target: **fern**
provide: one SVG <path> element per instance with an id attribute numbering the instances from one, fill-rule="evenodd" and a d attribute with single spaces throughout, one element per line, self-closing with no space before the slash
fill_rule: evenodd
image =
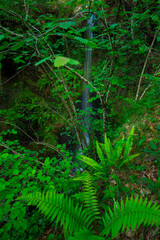
<path id="1" fill-rule="evenodd" d="M 125 164 L 129 162 L 134 158 L 138 156 L 139 156 L 139 154 L 135 154 L 130 156 L 129 155 L 132 149 L 133 142 L 134 126 L 133 126 L 130 132 L 126 142 L 124 140 L 124 135 L 123 135 L 121 140 L 120 141 L 116 141 L 114 146 L 112 146 L 112 144 L 110 140 L 107 136 L 105 133 L 105 135 L 104 144 L 96 142 L 97 152 L 97 154 L 100 160 L 101 165 L 92 159 L 85 156 L 82 156 L 82 161 L 86 163 L 92 167 L 97 171 L 102 174 L 106 172 L 105 170 L 106 166 L 107 168 L 110 166 L 116 166 L 114 167 L 118 168 L 122 167 Z"/>
<path id="2" fill-rule="evenodd" d="M 96 147 L 98 156 L 103 166 L 104 165 L 105 165 L 104 153 L 103 152 L 100 147 L 98 142 L 96 140 Z"/>
<path id="3" fill-rule="evenodd" d="M 60 221 L 60 225 L 61 227 L 64 223 L 65 224 L 65 228 L 69 230 L 70 234 L 71 233 L 75 231 L 78 231 L 84 227 L 90 228 L 89 227 L 89 219 L 85 209 L 84 211 L 82 208 L 78 203 L 75 207 L 73 202 L 69 197 L 69 199 L 62 194 L 57 194 L 55 190 L 51 189 L 46 192 L 35 192 L 19 198 L 17 199 L 23 199 L 29 201 L 29 204 L 36 205 L 37 205 L 38 209 L 52 222 L 56 219 L 56 221 L 57 225 Z"/>
<path id="4" fill-rule="evenodd" d="M 101 172 L 99 173 L 104 173 L 105 171 L 104 167 L 95 161 L 93 159 L 82 155 L 81 158 L 81 160 L 87 164 L 95 169 L 95 170 Z"/>
<path id="5" fill-rule="evenodd" d="M 116 237 L 120 231 L 122 232 L 126 229 L 127 232 L 130 228 L 132 232 L 136 227 L 138 228 L 141 224 L 145 225 L 149 225 L 153 226 L 155 223 L 158 227 L 160 224 L 160 205 L 157 206 L 156 204 L 152 205 L 152 200 L 147 205 L 147 198 L 143 201 L 142 197 L 139 199 L 137 196 L 135 199 L 131 198 L 129 201 L 128 197 L 124 203 L 122 199 L 120 204 L 117 202 L 114 206 L 113 212 L 108 206 L 108 212 L 105 212 L 104 216 L 101 223 L 101 230 L 104 224 L 104 228 L 99 236 L 95 236 L 94 232 L 89 229 L 91 229 L 90 225 L 95 219 L 99 219 L 99 215 L 98 204 L 95 194 L 94 190 L 91 186 L 91 180 L 89 174 L 87 179 L 85 180 L 86 184 L 85 190 L 86 194 L 85 199 L 85 203 L 86 209 L 83 209 L 83 205 L 81 206 L 78 205 L 74 206 L 73 201 L 62 194 L 58 194 L 52 189 L 46 192 L 41 193 L 39 192 L 20 197 L 19 199 L 24 199 L 29 201 L 29 204 L 33 204 L 37 206 L 42 213 L 53 222 L 56 218 L 56 223 L 60 222 L 60 226 L 65 226 L 65 230 L 68 230 L 71 235 L 68 239 L 76 240 L 80 239 L 87 240 L 104 240 L 111 232 L 112 239 Z M 91 199 L 91 203 L 89 202 Z"/>
<path id="6" fill-rule="evenodd" d="M 117 162 L 120 158 L 124 147 L 124 135 L 123 135 L 121 140 L 116 143 L 115 150 L 115 156 L 116 154 L 115 158 L 117 159 Z"/>
<path id="7" fill-rule="evenodd" d="M 123 159 L 125 160 L 129 154 L 132 148 L 133 142 L 134 128 L 134 126 L 133 126 L 130 132 L 126 142 L 124 152 Z"/>
<path id="8" fill-rule="evenodd" d="M 140 200 L 137 196 L 134 201 L 133 197 L 129 200 L 127 197 L 125 204 L 124 203 L 121 198 L 121 204 L 117 203 L 114 207 L 114 208 L 113 212 L 109 207 L 109 213 L 106 212 L 104 217 L 103 220 L 105 228 L 104 229 L 101 234 L 103 236 L 108 236 L 111 231 L 112 237 L 112 238 L 116 237 L 120 231 L 120 229 L 122 233 L 127 227 L 127 232 L 131 227 L 131 231 L 132 231 L 137 227 L 138 228 L 141 224 L 145 225 L 149 225 L 153 226 L 155 223 L 158 227 L 160 224 L 160 207 L 155 204 L 151 206 L 152 202 L 151 200 L 147 205 L 147 198 L 143 201 L 141 196 Z"/>
<path id="9" fill-rule="evenodd" d="M 86 171 L 86 176 L 84 180 L 84 195 L 83 193 L 85 204 L 86 210 L 88 214 L 92 216 L 91 218 L 92 222 L 94 219 L 100 219 L 99 214 L 100 214 L 98 206 L 98 202 L 94 188 L 92 186 L 92 179 L 90 174 Z"/>
<path id="10" fill-rule="evenodd" d="M 108 139 L 106 133 L 105 135 L 105 141 L 104 145 L 105 151 L 107 155 L 108 159 L 109 162 L 113 163 L 114 162 L 113 155 L 114 150 L 113 149 L 111 142 L 109 138 Z"/>
<path id="11" fill-rule="evenodd" d="M 95 236 L 94 232 L 90 230 L 90 225 L 96 217 L 97 220 L 99 212 L 97 206 L 98 204 L 93 189 L 89 186 L 92 190 L 90 195 L 88 192 L 85 205 L 89 210 L 89 211 L 81 209 L 83 208 L 77 204 L 75 207 L 71 199 L 65 198 L 63 194 L 58 194 L 52 189 L 47 192 L 39 193 L 33 193 L 26 196 L 21 197 L 18 199 L 24 199 L 29 201 L 29 204 L 36 204 L 39 209 L 52 223 L 56 218 L 56 223 L 60 222 L 60 226 L 64 225 L 66 230 L 68 230 L 71 235 L 69 238 L 71 240 L 76 240 L 80 239 L 87 240 L 104 240 L 111 232 L 112 239 L 116 237 L 119 232 L 128 231 L 130 228 L 132 232 L 136 227 L 138 228 L 141 224 L 149 226 L 149 225 L 153 226 L 155 223 L 158 227 L 160 224 L 160 205 L 157 206 L 157 204 L 152 205 L 152 200 L 147 205 L 147 198 L 143 201 L 142 197 L 138 199 L 138 195 L 134 200 L 133 197 L 130 199 L 126 198 L 125 204 L 122 199 L 120 204 L 117 202 L 114 206 L 113 212 L 108 206 L 108 212 L 105 212 L 104 216 L 102 219 L 101 228 L 105 227 L 99 236 Z M 92 199 L 92 204 L 89 203 L 89 199 Z M 88 180 L 85 181 L 90 182 L 90 176 Z M 86 187 L 86 192 L 89 187 Z"/>

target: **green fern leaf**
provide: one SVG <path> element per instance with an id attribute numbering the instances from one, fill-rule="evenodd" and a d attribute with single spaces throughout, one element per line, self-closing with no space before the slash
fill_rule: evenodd
<path id="1" fill-rule="evenodd" d="M 133 126 L 130 132 L 125 145 L 124 155 L 124 159 L 126 159 L 130 152 L 132 148 L 133 142 L 134 128 L 134 126 Z"/>
<path id="2" fill-rule="evenodd" d="M 124 146 L 124 134 L 122 138 L 122 139 L 116 143 L 115 150 L 115 156 L 116 154 L 115 158 L 117 162 L 119 160 L 123 150 Z"/>
<path id="3" fill-rule="evenodd" d="M 103 166 L 105 166 L 105 162 L 104 155 L 97 141 L 96 140 L 96 144 L 97 152 L 98 156 Z"/>
<path id="4" fill-rule="evenodd" d="M 109 138 L 108 139 L 106 133 L 105 135 L 105 151 L 107 155 L 108 159 L 110 162 L 114 162 L 113 159 L 113 148 L 111 142 Z"/>
<path id="5" fill-rule="evenodd" d="M 109 207 L 109 213 L 105 213 L 103 220 L 105 228 L 102 232 L 102 236 L 108 236 L 111 231 L 112 237 L 112 238 L 116 237 L 120 231 L 120 229 L 122 233 L 127 227 L 127 232 L 131 227 L 131 231 L 133 231 L 137 225 L 137 229 L 141 224 L 149 226 L 148 225 L 154 226 L 152 225 L 156 224 L 158 227 L 160 224 L 160 206 L 155 205 L 157 204 L 152 205 L 152 201 L 150 201 L 147 205 L 147 197 L 144 202 L 141 197 L 140 200 L 137 196 L 134 200 L 133 197 L 129 200 L 130 199 L 126 198 L 125 205 L 121 198 L 121 204 L 115 204 L 113 212 Z"/>
<path id="6" fill-rule="evenodd" d="M 84 198 L 85 206 L 86 206 L 88 215 L 92 216 L 92 221 L 94 221 L 96 219 L 100 219 L 99 213 L 100 214 L 98 206 L 98 202 L 95 191 L 92 185 L 92 178 L 90 174 L 86 171 L 84 172 L 86 172 L 86 176 L 84 180 L 84 196 L 83 194 Z"/>
<path id="7" fill-rule="evenodd" d="M 71 234 L 75 231 L 78 231 L 84 227 L 89 228 L 90 223 L 89 222 L 90 218 L 88 218 L 87 211 L 78 205 L 74 206 L 74 202 L 70 199 L 69 199 L 62 194 L 58 194 L 55 190 L 51 189 L 46 192 L 35 192 L 18 198 L 18 199 L 25 200 L 29 201 L 29 204 L 36 205 L 40 212 L 41 211 L 52 223 L 55 219 L 57 224 L 60 222 L 60 226 L 64 225 L 65 223 L 65 228 L 68 229 Z"/>
<path id="8" fill-rule="evenodd" d="M 123 165 L 127 163 L 133 159 L 134 158 L 140 155 L 140 153 L 138 154 L 136 154 L 129 156 L 125 159 L 123 161 L 119 166 L 119 168 Z"/>
<path id="9" fill-rule="evenodd" d="M 101 172 L 104 173 L 105 169 L 102 167 L 104 166 L 102 166 L 92 159 L 88 157 L 82 155 L 81 158 L 81 160 L 87 164 L 92 167 L 96 170 Z"/>

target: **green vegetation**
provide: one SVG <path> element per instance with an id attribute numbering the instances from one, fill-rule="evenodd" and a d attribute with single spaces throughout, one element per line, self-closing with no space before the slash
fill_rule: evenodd
<path id="1" fill-rule="evenodd" d="M 160 64 L 159 60 L 160 38 L 160 1 L 150 0 L 131 1 L 119 0 L 112 1 L 100 0 L 92 1 L 76 0 L 0 0 L 0 158 L 0 240 L 48 239 L 67 240 L 76 239 L 144 239 L 149 236 L 151 240 L 159 237 L 160 211 L 160 178 L 159 174 L 160 160 L 160 109 Z M 88 107 L 84 110 L 82 103 L 84 88 L 88 88 Z M 93 34 L 93 38 L 88 36 L 89 22 L 93 21 L 90 30 Z M 89 78 L 86 72 L 86 68 L 89 68 Z M 87 143 L 86 133 L 90 137 Z M 36 204 L 41 213 L 37 212 Z M 87 64 L 89 56 L 91 61 Z"/>

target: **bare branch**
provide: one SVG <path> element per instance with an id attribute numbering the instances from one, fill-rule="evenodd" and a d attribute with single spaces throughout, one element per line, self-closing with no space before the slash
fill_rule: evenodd
<path id="1" fill-rule="evenodd" d="M 0 26 L 0 28 L 1 28 L 7 32 L 9 32 L 9 33 L 18 37 L 24 37 L 24 35 L 20 34 L 18 34 L 4 27 Z"/>
<path id="2" fill-rule="evenodd" d="M 27 5 L 25 0 L 24 0 L 24 4 L 26 15 L 26 21 L 28 18 L 29 8 L 29 4 Z"/>
<path id="3" fill-rule="evenodd" d="M 148 51 L 148 53 L 144 64 L 143 67 L 140 77 L 139 81 L 136 95 L 135 100 L 136 101 L 137 101 L 139 94 L 142 80 L 146 66 L 150 55 L 152 50 L 152 48 L 156 39 L 157 35 L 160 30 L 160 27 L 155 34 L 150 47 Z"/>
<path id="4" fill-rule="evenodd" d="M 152 86 L 152 82 L 154 81 L 151 81 L 149 85 L 146 87 L 141 96 L 139 99 L 141 100 L 145 94 L 148 89 Z M 158 67 L 158 68 L 154 74 L 154 77 L 158 74 L 160 69 L 159 70 L 160 66 L 160 63 Z"/>

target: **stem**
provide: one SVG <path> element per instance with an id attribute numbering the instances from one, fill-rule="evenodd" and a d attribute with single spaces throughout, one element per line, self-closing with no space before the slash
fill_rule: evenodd
<path id="1" fill-rule="evenodd" d="M 150 47 L 148 51 L 148 53 L 144 64 L 143 67 L 140 77 L 139 81 L 136 95 L 135 100 L 136 101 L 137 101 L 139 94 L 142 80 L 146 66 L 150 55 L 152 50 L 152 48 L 156 39 L 157 35 L 160 30 L 160 27 L 155 34 Z"/>

